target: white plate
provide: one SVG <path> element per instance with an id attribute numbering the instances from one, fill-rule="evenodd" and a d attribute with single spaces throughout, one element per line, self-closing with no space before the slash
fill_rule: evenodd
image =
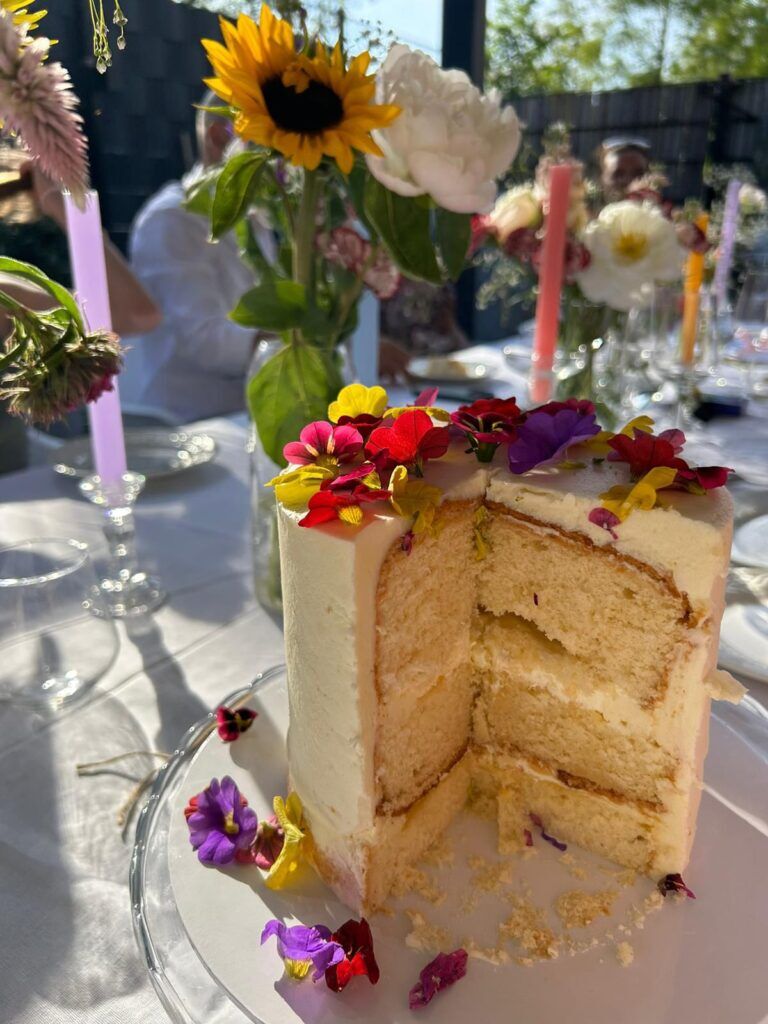
<path id="1" fill-rule="evenodd" d="M 126 452 L 129 469 L 145 476 L 148 480 L 157 479 L 175 474 L 209 462 L 215 457 L 217 449 L 216 443 L 209 435 L 165 428 L 156 429 L 130 428 L 125 431 Z M 94 473 L 90 441 L 87 437 L 71 439 L 50 452 L 48 458 L 55 472 L 72 477 L 83 478 Z"/>
<path id="2" fill-rule="evenodd" d="M 723 706 L 713 717 L 707 776 L 694 855 L 685 877 L 698 899 L 668 903 L 629 936 L 618 930 L 621 915 L 587 931 L 630 941 L 636 960 L 626 970 L 618 965 L 610 941 L 587 953 L 523 967 L 515 963 L 496 966 L 471 958 L 467 977 L 439 996 L 423 1013 L 424 1021 L 553 1024 L 759 1024 L 768 1015 L 768 870 L 768 722 L 748 707 Z M 351 915 L 320 883 L 298 891 L 270 892 L 256 868 L 211 869 L 200 864 L 190 846 L 182 810 L 188 798 L 206 786 L 212 776 L 232 775 L 260 817 L 268 812 L 273 794 L 285 790 L 284 732 L 288 721 L 284 674 L 271 672 L 249 702 L 260 714 L 250 731 L 234 744 L 224 745 L 214 733 L 191 758 L 183 779 L 178 773 L 171 789 L 166 845 L 152 846 L 150 822 L 163 788 L 161 783 L 140 826 L 135 860 L 166 855 L 174 904 L 191 943 L 211 977 L 199 966 L 199 990 L 206 993 L 209 1019 L 248 1020 L 266 1024 L 321 1024 L 363 1020 L 368 1024 L 403 1024 L 414 1019 L 407 1005 L 408 990 L 431 955 L 406 948 L 404 941 L 408 926 L 402 914 L 371 918 L 381 979 L 375 988 L 358 978 L 339 996 L 308 979 L 299 984 L 285 979 L 273 943 L 258 945 L 263 924 L 272 917 L 336 926 Z M 474 919 L 459 912 L 460 897 L 468 891 L 466 855 L 476 852 L 492 860 L 492 827 L 467 816 L 453 826 L 458 852 L 455 868 L 434 869 L 449 898 L 437 909 L 411 896 L 400 902 L 423 910 L 432 921 L 448 925 L 457 937 L 471 930 L 486 944 L 504 904 L 499 893 L 484 897 Z M 587 881 L 573 881 L 556 852 L 536 838 L 537 857 L 513 860 L 512 886 L 528 883 L 537 895 L 609 885 L 596 860 L 574 847 L 568 852 L 589 870 Z M 177 961 L 163 960 L 146 925 L 154 902 L 135 885 L 133 891 L 137 932 L 151 968 L 163 977 L 152 977 L 173 1020 L 203 1022 L 205 1010 L 181 1013 L 177 989 L 168 986 L 167 976 Z M 654 886 L 643 879 L 624 899 L 644 897 Z M 215 1002 L 211 989 L 228 994 L 226 1006 Z M 142 870 L 134 870 L 133 882 L 141 881 Z"/>
<path id="3" fill-rule="evenodd" d="M 407 371 L 410 376 L 419 381 L 450 384 L 464 384 L 469 385 L 482 382 L 489 376 L 489 368 L 485 363 L 477 361 L 466 361 L 448 356 L 413 357 L 408 364 Z"/>

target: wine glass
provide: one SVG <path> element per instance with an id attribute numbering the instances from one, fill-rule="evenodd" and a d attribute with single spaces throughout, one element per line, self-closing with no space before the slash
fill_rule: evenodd
<path id="1" fill-rule="evenodd" d="M 733 338 L 726 347 L 726 356 L 729 362 L 737 365 L 742 371 L 746 392 L 754 399 L 768 399 L 768 265 L 751 267 L 747 272 L 733 312 Z"/>

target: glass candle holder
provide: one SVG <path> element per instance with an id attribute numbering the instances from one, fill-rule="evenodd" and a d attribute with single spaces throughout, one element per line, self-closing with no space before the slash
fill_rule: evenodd
<path id="1" fill-rule="evenodd" d="M 128 471 L 113 481 L 104 481 L 96 474 L 80 482 L 81 493 L 104 511 L 103 528 L 109 550 L 109 575 L 101 581 L 100 588 L 110 615 L 117 619 L 151 613 L 163 603 L 167 595 L 156 578 L 146 573 L 137 566 L 135 546 L 135 526 L 133 507 L 145 484 L 145 476 Z"/>

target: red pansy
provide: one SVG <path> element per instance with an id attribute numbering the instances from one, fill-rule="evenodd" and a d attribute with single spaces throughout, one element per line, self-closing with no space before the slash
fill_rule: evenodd
<path id="1" fill-rule="evenodd" d="M 391 426 L 380 426 L 371 433 L 365 449 L 366 455 L 374 461 L 384 453 L 387 462 L 408 466 L 420 466 L 425 461 L 442 457 L 447 451 L 450 441 L 449 427 L 435 427 L 427 414 L 419 409 L 413 409 L 402 413 L 394 419 Z"/>
<path id="2" fill-rule="evenodd" d="M 706 467 L 688 467 L 678 472 L 678 480 L 686 484 L 693 483 L 697 485 L 705 491 L 725 486 L 729 474 L 734 471 L 728 467 L 712 466 Z"/>
<path id="3" fill-rule="evenodd" d="M 490 462 L 499 444 L 512 441 L 515 436 L 515 426 L 522 420 L 522 414 L 514 398 L 506 399 L 479 399 L 470 405 L 462 406 L 450 415 L 452 423 L 469 442 L 479 461 Z"/>
<path id="4" fill-rule="evenodd" d="M 257 716 L 257 713 L 247 708 L 239 709 L 234 711 L 225 706 L 221 706 L 216 710 L 217 728 L 218 736 L 225 742 L 233 742 L 244 732 L 248 730 Z"/>
<path id="5" fill-rule="evenodd" d="M 375 984 L 379 981 L 380 971 L 374 955 L 372 934 L 368 921 L 364 918 L 359 921 L 350 919 L 331 935 L 331 940 L 337 942 L 342 946 L 345 955 L 343 960 L 327 969 L 325 973 L 326 983 L 331 990 L 338 992 L 342 991 L 354 976 L 367 976 L 371 984 Z"/>
<path id="6" fill-rule="evenodd" d="M 298 525 L 304 527 L 311 527 L 343 518 L 343 510 L 367 503 L 388 500 L 390 491 L 370 489 L 361 484 L 359 484 L 349 491 L 334 491 L 330 489 L 320 490 L 309 499 L 307 514 L 299 521 Z"/>
<path id="7" fill-rule="evenodd" d="M 364 440 L 367 440 L 371 432 L 382 423 L 382 418 L 370 414 L 364 413 L 353 417 L 346 415 L 339 416 L 338 423 L 339 426 L 346 425 L 355 428 L 360 434 Z"/>
<path id="8" fill-rule="evenodd" d="M 622 434 L 614 435 L 607 443 L 612 450 L 608 455 L 608 460 L 625 462 L 629 465 L 632 478 L 639 479 L 652 469 L 658 467 L 667 467 L 679 470 L 689 470 L 687 463 L 675 455 L 675 448 L 669 440 L 635 429 L 634 437 L 630 438 Z"/>

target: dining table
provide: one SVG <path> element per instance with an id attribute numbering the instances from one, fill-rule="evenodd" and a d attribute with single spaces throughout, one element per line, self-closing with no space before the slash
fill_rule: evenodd
<path id="1" fill-rule="evenodd" d="M 190 471 L 151 481 L 135 506 L 136 532 L 141 565 L 159 576 L 169 598 L 154 615 L 118 621 L 119 651 L 110 668 L 85 695 L 56 711 L 35 711 L 8 703 L 0 705 L 0 1022 L 6 1024 L 159 1024 L 166 1019 L 134 939 L 127 883 L 133 832 L 117 822 L 139 781 L 159 762 L 156 755 L 173 752 L 185 731 L 233 692 L 248 685 L 258 673 L 283 660 L 281 623 L 256 602 L 252 585 L 250 479 L 247 417 L 243 415 L 201 421 L 192 428 L 210 434 L 218 446 L 216 459 Z M 74 479 L 54 473 L 48 464 L 0 476 L 0 544 L 38 537 L 64 537 L 86 542 L 96 557 L 106 552 L 100 510 L 81 497 Z M 738 480 L 733 487 L 737 519 L 768 511 L 766 489 Z M 768 708 L 768 685 L 742 677 L 755 701 Z M 117 758 L 121 759 L 78 775 L 76 766 Z M 467 361 L 500 349 L 483 347 L 461 354 Z M 507 391 L 515 379 L 508 374 L 502 385 Z M 751 424 L 744 418 L 745 437 Z"/>

